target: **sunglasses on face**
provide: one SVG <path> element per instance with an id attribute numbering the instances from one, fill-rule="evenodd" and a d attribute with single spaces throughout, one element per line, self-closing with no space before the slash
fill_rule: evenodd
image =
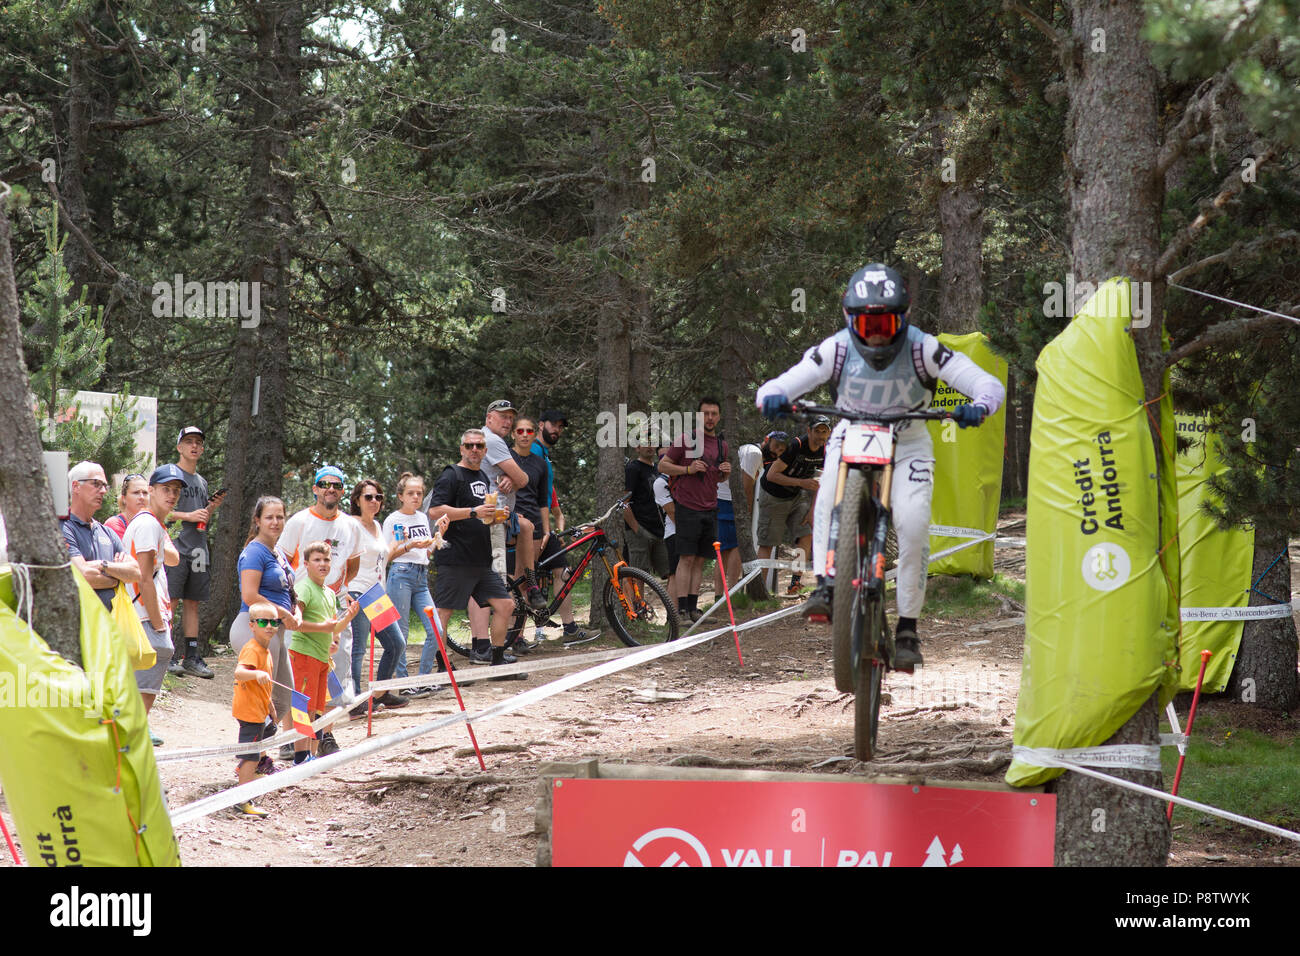
<path id="1" fill-rule="evenodd" d="M 529 428 L 516 428 L 514 433 L 521 435 L 531 435 L 535 434 L 535 429 Z"/>
<path id="2" fill-rule="evenodd" d="M 251 623 L 259 627 L 268 628 L 277 626 L 279 622 L 275 619 L 264 619 L 260 618 L 258 619 L 252 619 Z"/>
<path id="3" fill-rule="evenodd" d="M 385 496 L 383 493 L 366 493 L 361 496 L 365 501 L 373 501 L 384 502 Z"/>
<path id="4" fill-rule="evenodd" d="M 462 443 L 462 447 L 471 450 L 475 449 L 486 450 L 486 442 L 476 442 L 474 443 Z"/>
<path id="5" fill-rule="evenodd" d="M 345 486 L 339 482 L 319 482 L 316 486 L 329 490 L 337 490 L 341 491 Z"/>

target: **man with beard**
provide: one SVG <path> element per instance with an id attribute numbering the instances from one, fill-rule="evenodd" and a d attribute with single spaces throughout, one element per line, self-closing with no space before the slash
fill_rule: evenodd
<path id="1" fill-rule="evenodd" d="M 341 470 L 333 466 L 325 466 L 316 471 L 313 487 L 316 504 L 298 512 L 286 521 L 278 545 L 287 557 L 295 573 L 307 577 L 302 551 L 307 544 L 317 541 L 329 542 L 331 550 L 330 570 L 323 584 L 335 592 L 341 607 L 348 608 L 353 601 L 347 592 L 347 583 L 359 572 L 361 548 L 360 528 L 352 517 L 341 511 L 339 505 L 344 493 L 345 479 Z M 339 645 L 333 656 L 334 671 L 348 694 L 351 681 L 352 630 L 348 628 L 338 633 Z M 338 748 L 331 732 L 325 732 L 317 755 L 323 756 L 336 752 Z"/>
<path id="2" fill-rule="evenodd" d="M 714 556 L 713 543 L 718 539 L 717 508 L 717 485 L 727 479 L 731 471 L 726 443 L 716 434 L 721 415 L 720 403 L 713 397 L 705 397 L 698 404 L 698 418 L 702 427 L 693 435 L 679 437 L 659 463 L 659 471 L 673 479 L 671 493 L 676 505 L 676 551 L 679 556 L 678 573 L 678 606 L 680 616 L 695 621 L 704 615 L 697 607 L 703 568 L 708 558 Z M 691 440 L 688 461 L 687 437 Z"/>
<path id="3" fill-rule="evenodd" d="M 565 413 L 556 409 L 548 409 L 540 416 L 539 433 L 531 448 L 533 454 L 541 455 L 547 465 L 547 484 L 550 489 L 549 518 L 552 532 L 565 531 L 565 520 L 555 488 L 554 469 L 551 454 L 568 424 Z M 571 594 L 560 604 L 560 616 L 563 623 L 563 638 L 566 644 L 584 643 L 599 637 L 599 632 L 579 628 L 575 621 L 572 606 Z M 551 533 L 537 559 L 539 565 L 562 549 L 563 544 Z M 562 565 L 561 575 L 566 582 L 570 573 L 566 562 L 556 562 L 551 569 Z"/>

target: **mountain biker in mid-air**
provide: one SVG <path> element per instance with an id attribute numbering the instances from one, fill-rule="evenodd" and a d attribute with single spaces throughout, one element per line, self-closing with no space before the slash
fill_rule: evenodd
<path id="1" fill-rule="evenodd" d="M 775 418 L 788 409 L 790 401 L 829 381 L 836 408 L 852 412 L 920 411 L 930 406 L 939 379 L 973 401 L 950 410 L 961 428 L 979 424 L 1002 406 L 1006 393 L 1002 384 L 964 355 L 954 352 L 907 321 L 910 298 L 901 274 L 878 262 L 855 271 L 841 302 L 846 327 L 808 350 L 801 361 L 757 390 L 756 403 L 768 418 Z M 912 420 L 898 425 L 891 512 L 898 542 L 897 623 L 895 666 L 906 670 L 922 663 L 916 625 L 926 593 L 934 456 L 928 428 Z M 830 438 L 814 516 L 813 563 L 818 585 L 804 606 L 805 615 L 830 619 L 834 579 L 826 574 L 829 530 L 846 421 L 840 420 Z"/>

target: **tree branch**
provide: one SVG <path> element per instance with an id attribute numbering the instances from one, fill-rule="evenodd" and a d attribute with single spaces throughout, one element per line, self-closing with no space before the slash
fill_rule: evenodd
<path id="1" fill-rule="evenodd" d="M 60 215 L 60 223 L 75 237 L 85 250 L 88 256 L 102 271 L 116 280 L 125 277 L 101 256 L 75 222 L 61 198 L 56 185 L 52 182 L 47 182 L 47 187 L 62 211 Z"/>
<path id="2" fill-rule="evenodd" d="M 100 120 L 91 122 L 91 128 L 98 130 L 113 130 L 118 131 L 134 129 L 156 125 L 160 123 L 172 121 L 178 117 L 168 114 L 160 114 L 153 116 L 143 117 L 127 120 Z"/>
<path id="3" fill-rule="evenodd" d="M 1203 335 L 1167 353 L 1165 366 L 1170 367 L 1192 354 L 1225 342 L 1240 341 L 1245 334 L 1274 325 L 1286 324 L 1288 320 L 1275 316 L 1256 316 L 1217 323 L 1209 328 Z M 1300 302 L 1281 306 L 1277 311 L 1284 312 L 1296 311 Z"/>
<path id="4" fill-rule="evenodd" d="M 1176 282 L 1212 266 L 1222 264 L 1236 264 L 1254 259 L 1268 249 L 1280 246 L 1300 246 L 1300 232 L 1293 230 L 1287 230 L 1279 233 L 1259 238 L 1248 242 L 1238 241 L 1227 249 L 1196 261 L 1169 275 L 1167 281 Z"/>
<path id="5" fill-rule="evenodd" d="M 1233 82 L 1230 68 L 1226 68 L 1202 84 L 1187 105 L 1177 123 L 1167 134 L 1157 159 L 1154 175 L 1158 184 L 1162 182 L 1169 169 L 1183 153 L 1193 137 L 1203 130 L 1218 107 L 1217 99 L 1220 93 Z"/>
<path id="6" fill-rule="evenodd" d="M 1048 39 L 1056 53 L 1060 56 L 1068 47 L 1070 38 L 1055 28 L 1042 17 L 1015 0 L 1004 0 L 1004 9 L 1020 14 L 1036 29 Z"/>
<path id="7" fill-rule="evenodd" d="M 1202 205 L 1201 211 L 1195 219 L 1174 236 L 1155 264 L 1153 276 L 1159 278 L 1168 276 L 1171 266 L 1187 249 L 1207 225 L 1224 212 L 1225 208 L 1248 185 L 1239 170 L 1234 170 L 1224 179 L 1217 197 Z M 1256 157 L 1256 170 L 1270 161 L 1278 150 L 1271 145 Z"/>

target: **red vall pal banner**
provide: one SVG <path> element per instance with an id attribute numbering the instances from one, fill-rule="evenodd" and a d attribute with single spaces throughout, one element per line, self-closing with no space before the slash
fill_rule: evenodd
<path id="1" fill-rule="evenodd" d="M 741 781 L 656 781 L 565 778 L 552 781 L 552 866 L 738 866 L 1052 866 L 1055 824 L 1055 795 L 871 783 Z"/>

